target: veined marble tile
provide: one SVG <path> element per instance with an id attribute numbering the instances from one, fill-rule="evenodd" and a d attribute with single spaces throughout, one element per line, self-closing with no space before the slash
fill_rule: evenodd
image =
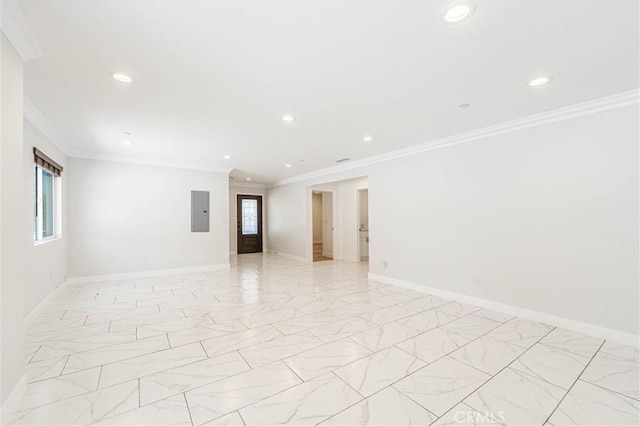
<path id="1" fill-rule="evenodd" d="M 478 390 L 464 400 L 465 404 L 483 413 L 501 414 L 505 420 L 504 424 L 516 424 L 520 425 L 543 424 L 566 393 L 565 390 L 556 386 L 510 368 L 506 368 Z"/>
<path id="2" fill-rule="evenodd" d="M 236 331 L 224 331 L 226 327 L 213 328 L 215 327 L 197 327 L 178 331 L 167 334 L 172 347 L 174 347 L 205 340 L 227 335 Z"/>
<path id="3" fill-rule="evenodd" d="M 500 425 L 499 421 L 504 419 L 502 418 L 500 413 L 481 413 L 477 411 L 465 404 L 461 403 L 453 408 L 435 422 L 432 426 L 478 426 L 483 425 L 492 426 L 496 426 Z"/>
<path id="4" fill-rule="evenodd" d="M 606 341 L 600 350 L 603 353 L 611 356 L 628 360 L 633 361 L 637 363 L 640 362 L 640 353 L 638 348 L 636 347 L 629 346 L 610 341 Z"/>
<path id="5" fill-rule="evenodd" d="M 385 295 L 374 289 L 366 291 L 360 291 L 342 296 L 339 297 L 339 299 L 352 304 L 356 304 L 361 302 L 365 302 L 370 303 L 375 299 L 385 296 Z M 378 308 L 381 307 L 378 305 L 374 305 Z"/>
<path id="6" fill-rule="evenodd" d="M 318 301 L 317 299 L 309 295 L 300 295 L 296 296 L 286 295 L 278 295 L 278 296 L 264 302 L 269 308 L 275 310 L 287 308 L 295 308 L 299 310 L 303 307 Z"/>
<path id="7" fill-rule="evenodd" d="M 151 305 L 153 306 L 145 306 L 138 308 L 131 308 L 123 310 L 117 313 L 111 313 L 113 312 L 94 314 L 89 316 L 86 322 L 87 325 L 107 321 L 113 321 L 118 320 L 131 319 L 137 317 L 159 313 L 157 306 Z"/>
<path id="8" fill-rule="evenodd" d="M 550 347 L 543 344 L 536 344 L 514 362 L 510 367 L 532 376 L 568 390 L 572 386 L 587 364 L 590 358 Z"/>
<path id="9" fill-rule="evenodd" d="M 392 386 L 436 415 L 441 416 L 457 404 L 464 398 L 488 380 L 490 376 L 455 360 L 445 357 L 419 370 Z"/>
<path id="10" fill-rule="evenodd" d="M 214 324 L 212 320 L 208 317 L 202 318 L 195 318 L 183 318 L 176 320 L 154 324 L 144 325 L 146 326 L 137 327 L 137 338 L 140 339 L 178 331 L 191 329 L 197 327 L 205 326 Z"/>
<path id="11" fill-rule="evenodd" d="M 377 325 L 358 317 L 342 320 L 318 327 L 309 329 L 310 333 L 326 343 L 330 343 L 337 340 L 377 327 Z"/>
<path id="12" fill-rule="evenodd" d="M 19 425 L 77 425 L 90 424 L 108 416 L 113 416 L 138 407 L 138 384 L 137 379 L 129 382 L 66 399 L 30 410 L 17 413 L 12 417 L 9 423 Z"/>
<path id="13" fill-rule="evenodd" d="M 505 323 L 514 318 L 516 316 L 509 314 L 484 308 L 477 311 L 473 312 L 473 315 L 499 322 Z"/>
<path id="14" fill-rule="evenodd" d="M 27 379 L 27 384 L 38 380 L 43 380 L 61 375 L 68 358 L 68 356 L 61 357 L 33 363 L 25 364 Z"/>
<path id="15" fill-rule="evenodd" d="M 562 401 L 549 420 L 556 425 L 636 425 L 640 424 L 640 405 L 638 401 L 632 399 L 580 380 L 578 380 L 566 397 Z"/>
<path id="16" fill-rule="evenodd" d="M 348 304 L 345 306 L 330 309 L 326 312 L 337 317 L 341 319 L 346 319 L 356 317 L 365 313 L 373 311 L 380 309 L 379 307 L 370 303 L 364 302 L 353 304 Z"/>
<path id="17" fill-rule="evenodd" d="M 335 298 L 333 299 L 316 300 L 315 302 L 304 305 L 299 308 L 299 311 L 308 314 L 312 314 L 318 312 L 328 311 L 333 309 L 340 308 L 346 306 L 351 306 L 350 304 L 344 301 Z"/>
<path id="18" fill-rule="evenodd" d="M 75 396 L 94 391 L 97 389 L 100 367 L 95 368 L 31 383 L 27 385 L 26 391 L 21 403 L 20 411 L 26 411 L 44 405 Z"/>
<path id="19" fill-rule="evenodd" d="M 301 383 L 300 379 L 288 368 L 282 362 L 272 363 L 193 390 L 185 393 L 194 424 L 200 424 L 215 419 Z M 262 419 L 261 423 L 266 422 Z"/>
<path id="20" fill-rule="evenodd" d="M 366 313 L 360 316 L 361 318 L 379 325 L 382 325 L 408 317 L 415 314 L 414 310 L 408 308 L 406 303 L 402 303 L 402 304 L 380 309 Z"/>
<path id="21" fill-rule="evenodd" d="M 55 342 L 74 340 L 96 335 L 108 333 L 109 329 L 109 321 L 87 326 L 75 327 L 68 329 L 50 330 L 45 333 L 29 335 L 26 335 L 24 341 L 26 345 L 35 345 L 47 344 Z"/>
<path id="22" fill-rule="evenodd" d="M 371 351 L 356 343 L 348 339 L 343 339 L 332 343 L 326 344 L 290 357 L 283 360 L 297 375 L 305 381 L 310 380 L 371 354 Z"/>
<path id="23" fill-rule="evenodd" d="M 451 302 L 438 307 L 439 308 L 435 308 L 441 312 L 458 317 L 463 317 L 474 312 L 481 310 L 482 308 L 478 306 L 464 303 L 456 302 Z"/>
<path id="24" fill-rule="evenodd" d="M 180 394 L 187 391 L 234 375 L 251 369 L 237 351 L 184 365 L 140 378 L 140 404 L 145 405 L 172 396 Z"/>
<path id="25" fill-rule="evenodd" d="M 395 293 L 397 294 L 391 294 L 373 299 L 369 302 L 383 308 L 387 308 L 396 305 L 409 302 L 413 300 L 411 297 Z"/>
<path id="26" fill-rule="evenodd" d="M 388 386 L 421 368 L 426 365 L 426 363 L 403 351 L 394 347 L 391 347 L 354 362 L 336 370 L 334 373 L 362 395 L 366 397 Z"/>
<path id="27" fill-rule="evenodd" d="M 260 312 L 255 314 L 241 318 L 240 321 L 248 328 L 254 328 L 269 324 L 271 324 L 298 316 L 299 314 L 296 308 L 285 308 L 280 310 Z"/>
<path id="28" fill-rule="evenodd" d="M 592 360 L 580 378 L 581 379 L 609 390 L 617 392 L 637 400 L 640 399 L 639 385 L 640 377 L 640 366 L 637 362 L 612 356 L 605 353 L 599 352 Z"/>
<path id="29" fill-rule="evenodd" d="M 33 336 L 45 334 L 50 333 L 57 333 L 59 330 L 72 328 L 81 327 L 85 324 L 86 318 L 78 317 L 80 318 L 74 318 L 67 320 L 62 320 L 43 322 L 37 324 L 33 324 L 25 329 L 25 336 Z"/>
<path id="30" fill-rule="evenodd" d="M 321 424 L 334 425 L 428 425 L 435 421 L 437 417 L 422 407 L 393 388 L 389 387 L 341 412 Z"/>
<path id="31" fill-rule="evenodd" d="M 441 328 L 436 328 L 400 343 L 396 345 L 399 348 L 429 363 L 430 363 L 454 351 L 469 342 L 470 340 L 461 336 L 447 331 Z"/>
<path id="32" fill-rule="evenodd" d="M 64 374 L 131 358 L 169 348 L 169 344 L 165 335 L 150 338 L 106 347 L 90 351 L 71 354 L 67 363 L 63 371 Z"/>
<path id="33" fill-rule="evenodd" d="M 444 325 L 441 328 L 453 333 L 469 339 L 474 339 L 485 334 L 501 325 L 501 323 L 496 321 L 471 315 L 469 315 Z"/>
<path id="34" fill-rule="evenodd" d="M 549 347 L 570 352 L 574 354 L 590 358 L 598 351 L 604 340 L 602 339 L 589 336 L 568 330 L 556 328 L 543 338 L 540 342 Z"/>
<path id="35" fill-rule="evenodd" d="M 381 326 L 352 336 L 349 338 L 375 352 L 393 345 L 412 337 L 420 333 L 416 329 L 400 323 L 398 322 L 392 322 Z"/>
<path id="36" fill-rule="evenodd" d="M 489 335 L 510 343 L 520 346 L 526 349 L 532 346 L 536 343 L 554 328 L 542 323 L 540 323 L 516 318 L 511 320 L 499 327 L 491 331 Z"/>
<path id="37" fill-rule="evenodd" d="M 114 416 L 106 418 L 95 424 L 102 425 L 141 425 L 145 424 L 150 425 L 192 425 L 190 415 L 185 399 L 183 395 L 179 395 L 172 398 L 162 400 L 146 406 L 139 408 Z"/>
<path id="38" fill-rule="evenodd" d="M 111 333 L 97 334 L 92 336 L 88 336 L 78 339 L 54 342 L 47 344 L 43 344 L 38 352 L 33 358 L 31 362 L 35 362 L 53 358 L 57 358 L 74 353 L 80 352 L 84 352 L 108 346 L 134 341 L 136 340 L 136 329 L 129 330 Z"/>
<path id="39" fill-rule="evenodd" d="M 307 332 L 306 332 L 278 338 L 243 349 L 239 351 L 252 368 L 261 365 L 271 363 L 322 345 L 324 343 Z"/>
<path id="40" fill-rule="evenodd" d="M 248 424 L 316 424 L 361 400 L 361 396 L 333 374 L 329 373 L 253 404 L 246 408 L 239 410 L 242 417 Z"/>
<path id="41" fill-rule="evenodd" d="M 141 356 L 120 361 L 103 366 L 100 381 L 101 388 L 124 382 L 130 378 L 141 377 L 161 371 L 170 369 L 207 358 L 206 353 L 199 342 L 164 350 Z"/>
<path id="42" fill-rule="evenodd" d="M 313 314 L 302 316 L 288 320 L 279 322 L 272 324 L 278 330 L 285 335 L 295 334 L 316 327 L 333 323 L 339 320 L 337 317 L 326 313 L 316 313 Z"/>
<path id="43" fill-rule="evenodd" d="M 422 332 L 424 332 L 441 326 L 445 324 L 449 323 L 458 319 L 458 317 L 434 309 L 422 312 L 402 319 L 397 322 L 399 322 Z"/>
<path id="44" fill-rule="evenodd" d="M 449 355 L 452 358 L 492 375 L 496 374 L 523 353 L 527 349 L 506 342 L 488 335 L 485 335 L 467 344 Z"/>
<path id="45" fill-rule="evenodd" d="M 111 321 L 109 332 L 117 332 L 134 328 L 141 327 L 148 325 L 152 325 L 163 322 L 185 319 L 182 309 L 172 309 L 174 310 L 163 312 L 155 312 L 150 314 L 134 316 L 134 317 L 118 319 Z"/>
<path id="46" fill-rule="evenodd" d="M 269 325 L 263 327 L 242 331 L 202 341 L 202 343 L 209 357 L 211 357 L 262 343 L 281 337 L 283 334 L 271 326 Z"/>
<path id="47" fill-rule="evenodd" d="M 204 424 L 205 425 L 231 426 L 244 426 L 245 424 L 237 411 L 236 411 L 211 421 Z"/>
<path id="48" fill-rule="evenodd" d="M 452 302 L 452 300 L 440 298 L 436 296 L 425 296 L 424 294 L 420 294 L 410 301 L 406 303 L 407 308 L 417 313 L 433 309 Z"/>
<path id="49" fill-rule="evenodd" d="M 234 308 L 230 309 L 218 310 L 213 310 L 209 313 L 214 322 L 219 323 L 228 321 L 234 319 L 238 319 L 264 312 L 271 312 L 271 309 L 267 306 L 259 303 Z"/>

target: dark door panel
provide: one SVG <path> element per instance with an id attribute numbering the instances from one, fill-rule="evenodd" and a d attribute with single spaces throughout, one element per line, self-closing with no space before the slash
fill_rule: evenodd
<path id="1" fill-rule="evenodd" d="M 253 195 L 237 195 L 237 254 L 262 252 L 262 197 Z"/>

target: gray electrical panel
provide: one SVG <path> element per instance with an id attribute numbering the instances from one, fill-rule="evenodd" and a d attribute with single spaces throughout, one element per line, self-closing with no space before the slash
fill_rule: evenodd
<path id="1" fill-rule="evenodd" d="M 209 232 L 209 191 L 191 191 L 191 232 Z"/>

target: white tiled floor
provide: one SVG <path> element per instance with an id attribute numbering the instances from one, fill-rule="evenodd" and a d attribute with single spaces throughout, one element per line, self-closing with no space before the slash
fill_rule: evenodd
<path id="1" fill-rule="evenodd" d="M 13 416 L 13 424 L 319 424 L 582 424 L 639 424 L 638 349 L 469 305 L 367 280 L 366 265 L 329 261 L 305 264 L 271 255 L 241 255 L 231 271 L 69 285 L 26 332 L 25 360 L 29 384 L 19 412 Z"/>

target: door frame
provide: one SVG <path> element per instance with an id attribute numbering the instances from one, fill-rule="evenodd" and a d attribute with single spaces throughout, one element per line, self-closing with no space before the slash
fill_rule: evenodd
<path id="1" fill-rule="evenodd" d="M 306 194 L 307 200 L 307 237 L 306 260 L 308 262 L 313 263 L 313 192 L 318 190 L 322 193 L 331 193 L 332 201 L 332 226 L 333 230 L 332 237 L 332 259 L 339 260 L 338 241 L 339 230 L 337 189 L 327 189 L 320 187 L 311 187 L 311 186 L 307 188 Z"/>
<path id="2" fill-rule="evenodd" d="M 233 210 L 230 216 L 229 221 L 230 224 L 233 224 L 233 232 L 236 238 L 236 242 L 235 251 L 230 251 L 230 255 L 237 255 L 238 248 L 237 241 L 237 195 L 243 195 L 260 196 L 263 198 L 262 209 L 263 249 L 263 253 L 267 253 L 266 219 L 266 203 L 265 205 L 266 194 L 257 192 L 245 191 L 240 192 L 236 191 L 232 192 L 232 196 L 233 202 L 231 203 L 233 206 Z"/>
<path id="3" fill-rule="evenodd" d="M 358 227 L 357 246 L 357 263 L 362 262 L 362 248 L 360 242 L 360 234 L 359 227 L 361 207 L 360 199 L 361 192 L 367 190 L 367 203 L 369 206 L 369 187 L 365 188 L 356 188 L 357 204 L 357 208 L 356 210 Z M 366 218 L 369 219 L 369 213 Z M 366 211 L 369 211 L 368 207 Z M 368 228 L 370 229 L 370 225 Z M 370 258 L 370 253 L 369 256 Z"/>
<path id="4" fill-rule="evenodd" d="M 265 213 L 264 202 L 265 196 L 262 194 L 234 193 L 234 204 L 235 208 L 234 221 L 234 225 L 236 236 L 236 249 L 235 254 L 240 254 L 238 249 L 239 247 L 239 241 L 240 227 L 238 227 L 238 206 L 239 196 L 256 197 L 260 197 L 260 220 L 258 225 L 260 237 L 260 243 L 261 245 L 259 253 L 266 253 L 265 236 L 264 219 Z"/>

